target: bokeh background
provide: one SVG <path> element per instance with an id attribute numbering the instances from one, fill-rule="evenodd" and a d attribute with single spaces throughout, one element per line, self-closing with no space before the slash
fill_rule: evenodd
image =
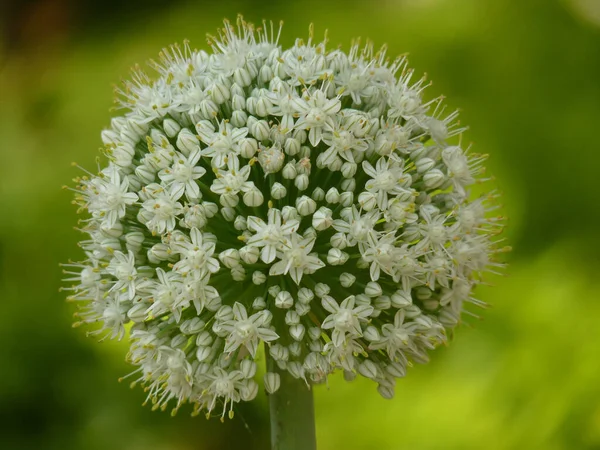
<path id="1" fill-rule="evenodd" d="M 391 54 L 410 52 L 412 65 L 435 81 L 428 95 L 446 94 L 450 106 L 462 108 L 462 123 L 471 126 L 465 137 L 481 152 L 490 153 L 489 170 L 498 178 L 493 184 L 504 193 L 505 212 L 510 218 L 506 239 L 514 247 L 506 277 L 491 279 L 496 286 L 479 289 L 479 297 L 493 305 L 476 328 L 461 327 L 450 347 L 437 350 L 430 365 L 413 368 L 400 383 L 394 401 L 382 400 L 369 381 L 347 384 L 335 376 L 328 386 L 316 388 L 317 430 L 320 449 L 488 449 L 600 449 L 600 144 L 600 0 L 434 0 L 246 1 L 226 2 L 134 0 L 2 0 L 0 12 L 0 449 L 122 450 L 268 449 L 268 414 L 265 398 L 240 407 L 233 421 L 192 419 L 183 412 L 175 418 L 140 407 L 144 393 L 116 380 L 130 371 L 123 359 L 127 343 L 97 343 L 71 327 L 73 309 L 58 291 L 62 277 L 58 263 L 78 256 L 75 210 L 62 186 L 77 174 L 70 161 L 94 168 L 100 145 L 99 131 L 109 123 L 113 84 L 128 76 L 128 67 L 155 56 L 161 47 L 188 38 L 197 47 L 205 46 L 205 33 L 215 31 L 222 19 L 242 13 L 249 21 L 285 20 L 283 45 L 291 44 L 295 36 L 305 36 L 311 21 L 319 34 L 329 28 L 331 43 L 348 48 L 351 37 L 360 36 L 389 45 Z"/>

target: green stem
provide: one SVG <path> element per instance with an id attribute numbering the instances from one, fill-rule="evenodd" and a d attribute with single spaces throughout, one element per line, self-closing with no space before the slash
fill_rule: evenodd
<path id="1" fill-rule="evenodd" d="M 271 450 L 316 450 L 315 424 L 314 411 L 313 392 L 306 384 L 304 380 L 294 378 L 286 370 L 279 370 L 276 363 L 267 353 L 267 369 L 271 372 L 279 373 L 281 380 L 280 388 L 273 394 L 269 395 L 271 431 Z"/>

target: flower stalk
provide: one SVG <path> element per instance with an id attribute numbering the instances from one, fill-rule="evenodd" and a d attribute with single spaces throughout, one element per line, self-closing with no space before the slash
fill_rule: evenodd
<path id="1" fill-rule="evenodd" d="M 269 396 L 269 400 L 271 431 L 271 450 L 316 450 L 316 444 L 313 391 L 304 380 L 296 379 L 286 371 L 279 371 L 274 360 L 267 355 L 267 366 L 269 371 L 280 374 L 280 386 L 278 390 Z"/>

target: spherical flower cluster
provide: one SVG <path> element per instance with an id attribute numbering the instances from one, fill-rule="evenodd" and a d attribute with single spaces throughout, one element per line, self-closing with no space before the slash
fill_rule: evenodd
<path id="1" fill-rule="evenodd" d="M 459 324 L 465 304 L 483 305 L 470 295 L 482 272 L 498 265 L 491 256 L 498 251 L 492 237 L 501 230 L 501 218 L 488 215 L 493 208 L 494 193 L 469 201 L 469 186 L 481 180 L 483 156 L 461 149 L 456 112 L 445 116 L 441 98 L 424 102 L 425 79 L 414 80 L 404 58 L 388 60 L 385 50 L 353 44 L 349 52 L 326 49 L 326 41 L 300 40 L 284 51 L 272 27 L 256 28 L 240 19 L 236 28 L 227 22 L 218 37 L 210 38 L 213 53 L 175 46 L 164 50 L 153 66 L 159 74 L 154 79 L 138 70 L 119 92 L 119 104 L 127 111 L 101 134 L 108 163 L 96 175 L 89 173 L 77 179 L 76 202 L 87 214 L 80 229 L 90 237 L 80 243 L 87 257 L 83 262 L 66 264 L 72 300 L 82 302 L 77 324 L 98 322 L 97 336 L 121 339 L 128 333 L 132 342 L 127 359 L 138 368 L 131 376 L 144 385 L 156 409 L 191 402 L 196 412 L 231 414 L 235 402 L 252 400 L 259 390 L 256 360 L 261 342 L 277 367 L 264 375 L 264 388 L 271 394 L 279 388 L 281 370 L 309 384 L 322 383 L 338 369 L 350 380 L 358 374 L 376 381 L 381 396 L 392 398 L 396 379 L 405 375 L 407 366 L 428 361 L 427 351 L 447 341 L 447 331 Z"/>

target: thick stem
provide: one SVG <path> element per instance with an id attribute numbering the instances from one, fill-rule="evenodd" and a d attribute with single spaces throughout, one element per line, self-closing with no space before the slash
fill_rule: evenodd
<path id="1" fill-rule="evenodd" d="M 313 394 L 304 381 L 296 379 L 290 375 L 287 371 L 279 370 L 275 361 L 270 358 L 267 351 L 267 367 L 269 371 L 279 373 L 281 380 L 280 388 L 273 394 L 269 395 L 271 431 L 271 440 L 272 450 L 316 450 L 315 424 Z"/>

